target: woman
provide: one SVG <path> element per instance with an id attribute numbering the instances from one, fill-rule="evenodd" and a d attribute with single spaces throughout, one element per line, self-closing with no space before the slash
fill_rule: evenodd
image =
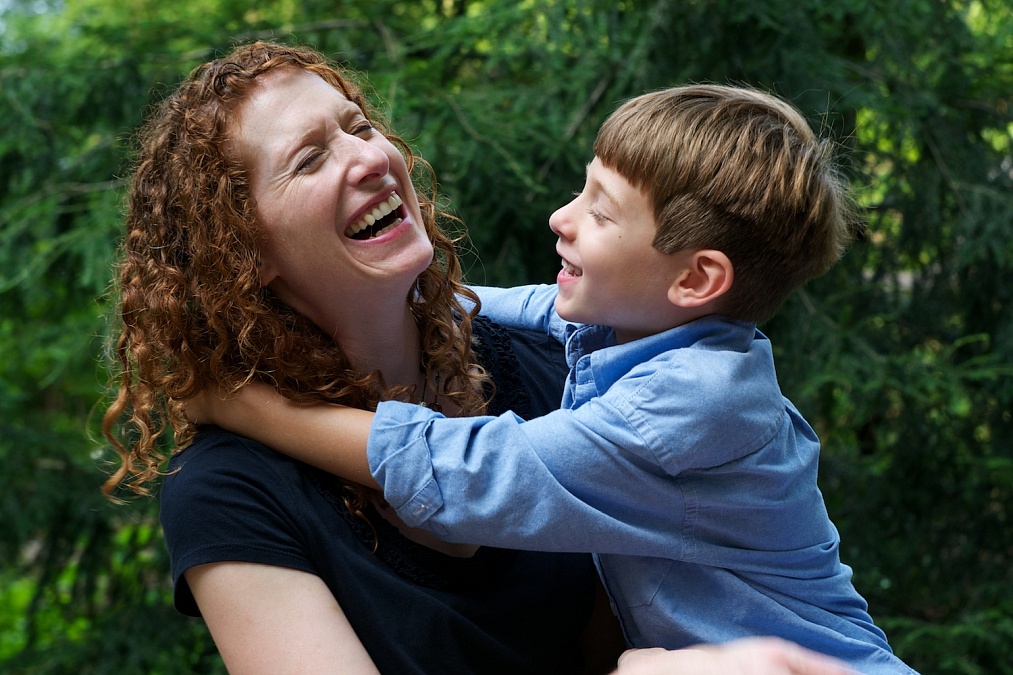
<path id="1" fill-rule="evenodd" d="M 354 85 L 312 51 L 257 43 L 198 69 L 159 110 L 142 132 L 140 161 L 133 181 L 120 274 L 122 329 L 117 348 L 122 374 L 117 398 L 105 417 L 106 433 L 122 455 L 122 465 L 106 484 L 144 492 L 164 461 L 156 444 L 167 423 L 185 450 L 173 457 L 161 496 L 165 534 L 172 558 L 176 606 L 185 613 L 204 616 L 228 667 L 237 671 L 355 672 L 375 665 L 385 672 L 564 671 L 579 668 L 577 644 L 590 609 L 593 570 L 582 556 L 562 556 L 445 545 L 404 532 L 373 496 L 220 430 L 195 434 L 177 403 L 209 385 L 231 390 L 252 379 L 266 380 L 297 400 L 328 400 L 369 408 L 382 398 L 397 397 L 468 415 L 485 409 L 491 389 L 523 396 L 525 388 L 503 378 L 518 371 L 508 335 L 485 322 L 480 329 L 458 303 L 460 270 L 449 238 L 437 226 L 433 200 L 417 196 L 410 175 L 415 162 L 409 149 L 385 131 Z M 532 378 L 532 399 L 554 403 L 559 384 Z"/>
<path id="2" fill-rule="evenodd" d="M 176 606 L 185 613 L 204 617 L 228 668 L 235 672 L 573 672 L 582 669 L 577 647 L 590 612 L 594 573 L 585 556 L 506 551 L 445 544 L 404 528 L 376 496 L 217 428 L 198 432 L 183 416 L 180 402 L 211 386 L 232 392 L 251 380 L 266 380 L 290 398 L 372 408 L 382 399 L 400 398 L 461 415 L 519 407 L 536 416 L 558 405 L 559 375 L 546 368 L 522 333 L 509 334 L 464 310 L 456 297 L 475 298 L 461 284 L 451 239 L 438 226 L 434 199 L 415 194 L 412 169 L 427 169 L 369 108 L 355 84 L 313 51 L 259 42 L 198 68 L 158 110 L 142 131 L 139 163 L 132 183 L 119 276 L 121 329 L 116 350 L 121 371 L 116 398 L 104 418 L 104 431 L 122 459 L 105 488 L 110 495 L 119 485 L 144 495 L 164 463 L 158 442 L 171 427 L 180 450 L 172 457 L 161 493 L 163 526 L 172 561 Z M 765 642 L 762 647 L 782 661 L 796 653 Z M 640 670 L 660 662 L 645 654 L 631 662 Z M 748 644 L 723 656 L 759 653 Z"/>

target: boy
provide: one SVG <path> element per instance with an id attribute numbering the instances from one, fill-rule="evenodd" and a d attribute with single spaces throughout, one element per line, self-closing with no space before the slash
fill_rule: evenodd
<path id="1" fill-rule="evenodd" d="M 854 220 L 844 181 L 834 173 L 828 150 L 794 108 L 777 98 L 748 89 L 698 84 L 635 97 L 612 114 L 599 131 L 583 192 L 549 219 L 563 264 L 555 286 L 479 290 L 485 313 L 502 324 L 541 328 L 565 343 L 570 372 L 561 410 L 525 423 L 515 416 L 447 419 L 418 405 L 384 401 L 375 412 L 272 405 L 226 406 L 231 428 L 354 480 L 378 483 L 402 520 L 447 540 L 519 548 L 592 552 L 630 645 L 678 648 L 699 643 L 721 643 L 749 635 L 776 635 L 842 660 L 863 673 L 913 673 L 893 655 L 838 556 L 839 539 L 816 484 L 819 443 L 812 429 L 778 389 L 769 341 L 754 326 L 770 317 L 791 292 L 835 263 L 849 241 Z M 286 429 L 303 428 L 295 439 L 267 420 L 285 410 Z M 370 424 L 367 467 L 362 456 L 362 437 Z"/>

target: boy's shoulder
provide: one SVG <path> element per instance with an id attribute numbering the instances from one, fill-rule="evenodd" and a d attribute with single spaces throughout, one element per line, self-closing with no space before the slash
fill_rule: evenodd
<path id="1" fill-rule="evenodd" d="M 688 336 L 675 331 L 653 337 L 653 344 L 633 345 L 630 349 L 602 349 L 600 366 L 594 374 L 601 398 L 619 410 L 657 449 L 694 447 L 703 455 L 713 455 L 709 461 L 700 456 L 704 463 L 729 461 L 773 438 L 784 422 L 787 403 L 781 394 L 776 378 L 769 343 L 755 328 L 739 325 L 725 331 L 695 327 L 695 335 Z"/>
<path id="2" fill-rule="evenodd" d="M 625 371 L 615 382 L 615 386 L 633 386 L 653 391 L 659 396 L 676 398 L 689 408 L 703 406 L 710 410 L 739 408 L 750 402 L 760 406 L 775 399 L 777 408 L 784 407 L 768 345 L 760 343 L 743 350 L 719 348 L 703 344 L 683 345 L 655 353 L 624 365 L 617 361 L 616 365 Z"/>

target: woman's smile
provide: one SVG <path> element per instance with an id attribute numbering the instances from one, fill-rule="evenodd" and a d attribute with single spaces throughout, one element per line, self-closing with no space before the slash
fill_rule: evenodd
<path id="1" fill-rule="evenodd" d="M 282 68 L 261 78 L 255 91 L 241 107 L 235 145 L 250 170 L 250 184 L 263 237 L 261 245 L 261 284 L 270 287 L 281 300 L 310 318 L 329 334 L 345 333 L 355 326 L 365 308 L 376 309 L 376 304 L 402 302 L 414 282 L 432 261 L 433 247 L 424 228 L 418 200 L 403 156 L 395 145 L 368 121 L 362 109 L 322 78 L 302 70 Z"/>
<path id="2" fill-rule="evenodd" d="M 392 192 L 389 198 L 382 201 L 345 230 L 345 236 L 358 240 L 365 240 L 377 238 L 401 224 L 406 216 L 402 207 L 403 202 L 396 192 Z"/>

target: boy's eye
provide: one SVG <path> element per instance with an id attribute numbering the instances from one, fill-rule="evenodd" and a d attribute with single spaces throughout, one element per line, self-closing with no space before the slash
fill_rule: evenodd
<path id="1" fill-rule="evenodd" d="M 599 211 L 595 209 L 588 209 L 587 212 L 596 222 L 601 223 L 605 222 L 607 219 L 607 217 Z"/>

